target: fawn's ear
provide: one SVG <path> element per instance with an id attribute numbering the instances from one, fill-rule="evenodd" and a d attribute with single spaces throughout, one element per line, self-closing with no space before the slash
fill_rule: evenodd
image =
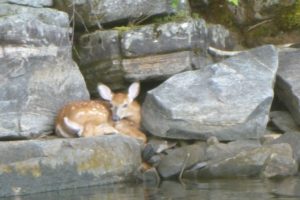
<path id="1" fill-rule="evenodd" d="M 140 84 L 139 82 L 135 82 L 131 84 L 128 89 L 128 97 L 130 101 L 133 101 L 138 95 L 140 91 Z"/>
<path id="2" fill-rule="evenodd" d="M 97 88 L 98 90 L 98 92 L 100 96 L 101 97 L 105 100 L 111 101 L 112 100 L 113 94 L 109 87 L 103 84 L 98 84 Z"/>
<path id="3" fill-rule="evenodd" d="M 80 125 L 70 120 L 69 118 L 65 117 L 63 118 L 64 122 L 64 123 L 69 129 L 70 130 L 78 137 L 81 137 L 83 132 L 83 127 Z"/>

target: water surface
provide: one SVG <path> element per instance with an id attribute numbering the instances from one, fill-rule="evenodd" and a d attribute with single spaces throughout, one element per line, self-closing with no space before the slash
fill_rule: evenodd
<path id="1" fill-rule="evenodd" d="M 41 193 L 16 197 L 0 198 L 2 200 L 120 200 L 154 200 L 158 199 L 167 200 L 196 199 L 219 200 L 252 200 L 257 199 L 261 200 L 265 199 L 288 200 L 300 199 L 300 177 L 293 177 L 280 180 L 248 179 L 229 179 L 207 180 L 199 180 L 197 181 L 185 180 L 181 183 L 174 181 L 164 181 L 158 185 L 138 183 L 129 183 L 92 187 Z"/>

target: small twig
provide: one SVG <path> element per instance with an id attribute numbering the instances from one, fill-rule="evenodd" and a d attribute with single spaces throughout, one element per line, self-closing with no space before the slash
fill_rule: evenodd
<path id="1" fill-rule="evenodd" d="M 190 153 L 187 153 L 184 161 L 182 165 L 182 167 L 180 173 L 178 177 L 178 179 L 182 184 L 182 176 L 185 169 L 188 161 L 190 157 Z"/>
<path id="2" fill-rule="evenodd" d="M 221 56 L 234 56 L 242 52 L 243 51 L 226 51 L 215 48 L 210 46 L 209 48 L 208 46 L 208 51 L 214 55 Z"/>
<path id="3" fill-rule="evenodd" d="M 258 27 L 259 26 L 263 25 L 263 24 L 271 22 L 273 19 L 268 19 L 266 20 L 265 20 L 254 25 L 250 26 L 247 30 L 247 32 L 249 32 Z"/>

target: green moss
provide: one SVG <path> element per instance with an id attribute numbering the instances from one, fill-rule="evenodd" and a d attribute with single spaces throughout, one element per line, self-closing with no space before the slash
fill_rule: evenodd
<path id="1" fill-rule="evenodd" d="M 98 150 L 94 152 L 93 153 L 87 160 L 86 160 L 82 162 L 77 165 L 77 171 L 80 173 L 89 171 L 100 170 L 98 169 L 110 170 L 114 168 L 116 168 L 116 166 L 120 166 L 124 165 L 124 164 L 120 158 L 116 164 L 116 159 L 114 159 L 114 155 L 108 152 L 105 152 Z"/>
<path id="2" fill-rule="evenodd" d="M 120 32 L 124 32 L 128 31 L 132 29 L 132 27 L 128 26 L 121 26 L 117 27 L 114 27 L 113 30 L 116 30 Z"/>
<path id="3" fill-rule="evenodd" d="M 11 173 L 13 170 L 11 166 L 7 165 L 1 165 L 0 168 L 0 174 L 7 173 Z"/>
<path id="4" fill-rule="evenodd" d="M 30 174 L 34 177 L 40 177 L 41 175 L 41 171 L 40 167 L 38 163 L 17 163 L 15 166 L 15 168 L 16 172 L 21 174 L 22 175 L 26 175 Z"/>
<path id="5" fill-rule="evenodd" d="M 177 9 L 180 2 L 180 0 L 172 0 L 171 5 L 171 6 L 175 11 Z"/>
<path id="6" fill-rule="evenodd" d="M 296 0 L 295 4 L 293 6 L 287 7 L 284 8 L 279 11 L 279 14 L 278 14 L 276 19 L 275 19 L 279 27 L 284 30 L 300 29 L 300 0 Z"/>
<path id="7" fill-rule="evenodd" d="M 184 11 L 181 11 L 176 14 L 174 15 L 169 15 L 161 17 L 162 16 L 158 17 L 154 17 L 152 21 L 152 23 L 161 24 L 167 23 L 170 22 L 179 22 L 187 20 L 191 18 L 191 17 L 188 13 Z"/>

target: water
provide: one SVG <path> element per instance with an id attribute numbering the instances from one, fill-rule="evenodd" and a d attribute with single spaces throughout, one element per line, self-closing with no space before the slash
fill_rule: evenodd
<path id="1" fill-rule="evenodd" d="M 252 200 L 257 199 L 262 200 L 266 199 L 285 200 L 289 200 L 300 199 L 300 177 L 294 177 L 281 180 L 246 179 L 232 179 L 191 181 L 185 180 L 181 183 L 174 181 L 165 181 L 158 185 L 148 185 L 141 183 L 131 183 L 110 185 L 102 186 L 59 191 L 49 192 L 23 196 L 6 198 L 0 198 L 2 200 L 144 200 L 192 200 L 196 199 L 219 200 Z"/>

